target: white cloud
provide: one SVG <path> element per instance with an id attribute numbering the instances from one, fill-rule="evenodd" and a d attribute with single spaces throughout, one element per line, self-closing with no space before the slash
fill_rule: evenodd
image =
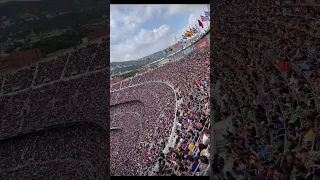
<path id="1" fill-rule="evenodd" d="M 203 4 L 199 5 L 193 4 L 195 5 L 180 4 L 177 4 L 173 5 L 168 5 L 167 11 L 166 11 L 168 15 L 174 15 L 178 14 L 191 13 L 199 10 L 204 9 L 205 6 Z"/>
<path id="2" fill-rule="evenodd" d="M 138 59 L 164 49 L 175 43 L 175 37 L 180 38 L 184 31 L 195 25 L 197 22 L 197 18 L 202 14 L 206 7 L 205 5 L 111 5 L 110 12 L 110 46 L 111 61 L 122 61 Z M 150 23 L 156 18 L 171 18 L 179 14 L 185 14 L 188 18 L 188 23 L 183 28 L 174 29 L 172 24 L 163 22 L 163 24 L 150 29 L 143 24 L 147 22 Z"/>
<path id="3" fill-rule="evenodd" d="M 151 30 L 141 29 L 138 36 L 134 36 L 134 41 L 139 45 L 148 45 L 156 42 L 161 41 L 162 38 L 166 38 L 169 35 L 170 31 L 170 27 L 167 25 L 163 25 L 159 27 L 159 28 Z"/>

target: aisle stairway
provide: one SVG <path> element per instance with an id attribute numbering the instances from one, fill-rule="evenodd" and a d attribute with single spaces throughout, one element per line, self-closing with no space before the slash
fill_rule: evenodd
<path id="1" fill-rule="evenodd" d="M 216 144 L 215 142 L 217 152 L 219 155 L 225 159 L 225 146 L 224 148 L 225 144 L 225 141 L 222 135 L 226 132 L 226 129 L 227 125 L 225 121 L 222 121 L 215 123 L 214 128 L 215 136 Z"/>
<path id="2" fill-rule="evenodd" d="M 216 151 L 219 155 L 221 157 L 225 159 L 225 164 L 223 170 L 224 172 L 229 171 L 232 169 L 233 162 L 232 162 L 226 158 L 225 145 L 225 141 L 222 135 L 226 132 L 226 127 L 227 129 L 228 123 L 225 121 L 221 121 L 216 123 L 215 123 L 214 127 L 215 143 L 216 147 Z M 215 180 L 214 176 L 212 179 Z"/>

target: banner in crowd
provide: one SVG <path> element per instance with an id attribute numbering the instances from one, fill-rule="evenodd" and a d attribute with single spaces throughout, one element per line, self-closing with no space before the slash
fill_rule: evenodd
<path id="1" fill-rule="evenodd" d="M 194 44 L 190 46 L 184 50 L 184 55 L 186 56 L 194 52 L 196 49 L 195 45 Z"/>
<path id="2" fill-rule="evenodd" d="M 196 44 L 198 52 L 199 51 L 200 52 L 208 48 L 209 47 L 209 43 L 207 37 L 203 37 L 203 38 L 199 40 Z"/>

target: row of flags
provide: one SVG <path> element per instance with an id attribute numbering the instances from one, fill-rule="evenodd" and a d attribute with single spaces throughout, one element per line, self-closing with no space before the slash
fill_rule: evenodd
<path id="1" fill-rule="evenodd" d="M 204 25 L 203 22 L 208 21 L 210 21 L 210 15 L 209 11 L 204 11 L 204 16 L 202 15 L 200 15 L 200 21 L 198 18 L 198 26 L 196 23 L 194 27 L 190 27 L 190 29 L 185 32 L 180 40 L 177 40 L 177 38 L 175 38 L 177 42 L 178 43 L 176 43 L 170 47 L 164 50 L 163 53 L 166 54 L 170 52 L 171 51 L 173 51 L 181 46 L 183 46 L 184 42 L 185 43 L 187 42 L 184 40 L 188 40 L 188 38 L 191 38 L 196 35 L 201 33 L 201 31 L 200 26 L 203 30 L 204 29 Z"/>
<path id="2" fill-rule="evenodd" d="M 199 27 L 202 27 L 203 30 L 204 27 L 203 22 L 206 21 L 210 21 L 210 13 L 208 11 L 204 11 L 205 16 L 201 15 L 200 14 L 200 18 L 201 20 L 198 19 L 198 24 L 199 26 L 198 28 L 197 24 L 192 28 L 191 28 L 184 33 L 184 35 L 182 35 L 182 37 L 185 41 L 188 38 L 190 38 L 197 34 L 201 32 L 200 28 Z"/>

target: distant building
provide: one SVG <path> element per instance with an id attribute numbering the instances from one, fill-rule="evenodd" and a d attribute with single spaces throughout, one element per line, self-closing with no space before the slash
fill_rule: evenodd
<path id="1" fill-rule="evenodd" d="M 116 77 L 118 78 L 114 78 L 110 80 L 110 84 L 114 84 L 122 81 L 123 80 L 125 79 L 122 77 Z"/>

